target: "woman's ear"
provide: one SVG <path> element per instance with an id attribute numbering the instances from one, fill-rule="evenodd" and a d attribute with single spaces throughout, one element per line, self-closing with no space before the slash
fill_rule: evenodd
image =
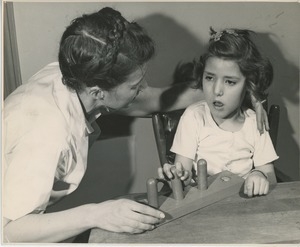
<path id="1" fill-rule="evenodd" d="M 92 87 L 90 88 L 90 92 L 89 92 L 90 94 L 94 99 L 103 100 L 105 95 L 103 90 L 96 86 L 97 87 Z"/>

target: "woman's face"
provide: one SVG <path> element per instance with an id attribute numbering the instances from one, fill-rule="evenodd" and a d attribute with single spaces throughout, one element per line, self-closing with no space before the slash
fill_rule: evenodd
<path id="1" fill-rule="evenodd" d="M 141 66 L 135 71 L 131 74 L 129 76 L 126 82 L 123 83 L 111 90 L 106 92 L 105 102 L 105 106 L 108 108 L 109 112 L 111 112 L 125 108 L 129 106 L 136 98 L 140 92 L 148 86 L 146 79 L 145 81 L 146 66 Z"/>
<path id="2" fill-rule="evenodd" d="M 246 85 L 245 78 L 241 72 L 238 65 L 235 61 L 230 60 L 226 60 L 215 57 L 211 57 L 207 59 L 203 75 L 203 90 L 205 98 L 210 109 L 213 117 L 216 121 L 223 119 L 231 118 L 236 116 L 239 111 L 245 95 L 246 89 Z"/>

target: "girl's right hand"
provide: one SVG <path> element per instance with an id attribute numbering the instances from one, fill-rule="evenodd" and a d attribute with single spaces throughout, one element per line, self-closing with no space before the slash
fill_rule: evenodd
<path id="1" fill-rule="evenodd" d="M 190 181 L 191 177 L 191 171 L 187 170 L 185 170 L 183 166 L 180 162 L 176 162 L 175 164 L 175 171 L 177 176 L 183 181 Z M 158 168 L 158 175 L 160 179 L 173 179 L 175 174 L 172 173 L 171 168 L 174 167 L 174 165 L 173 165 L 166 163 L 163 166 L 163 168 Z"/>

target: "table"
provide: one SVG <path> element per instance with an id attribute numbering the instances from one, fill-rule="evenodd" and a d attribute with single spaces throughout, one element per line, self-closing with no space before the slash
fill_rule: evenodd
<path id="1" fill-rule="evenodd" d="M 300 181 L 294 182 L 279 183 L 271 189 L 268 195 L 259 197 L 247 198 L 237 194 L 168 223 L 160 226 L 152 231 L 149 231 L 142 234 L 124 234 L 114 233 L 98 229 L 92 229 L 88 243 L 177 243 L 182 244 L 186 243 L 209 244 L 291 244 L 300 243 Z"/>

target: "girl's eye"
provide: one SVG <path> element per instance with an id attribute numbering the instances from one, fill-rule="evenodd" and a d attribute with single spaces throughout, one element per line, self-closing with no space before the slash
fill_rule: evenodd
<path id="1" fill-rule="evenodd" d="M 231 86 L 235 85 L 237 83 L 235 81 L 227 80 L 226 79 L 226 83 Z"/>
<path id="2" fill-rule="evenodd" d="M 214 80 L 213 79 L 213 77 L 211 76 L 205 76 L 205 80 L 210 81 Z"/>

